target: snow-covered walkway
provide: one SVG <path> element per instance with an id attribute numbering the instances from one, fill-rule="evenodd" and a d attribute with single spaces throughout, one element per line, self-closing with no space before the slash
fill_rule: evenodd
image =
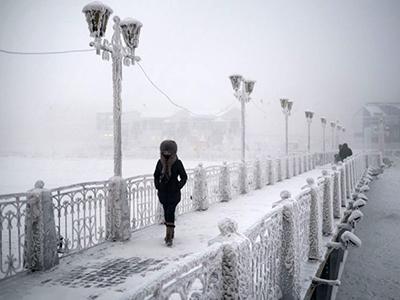
<path id="1" fill-rule="evenodd" d="M 355 249 L 350 249 L 341 279 L 341 283 L 336 300 L 346 300 L 355 299 L 359 300 L 386 299 L 400 299 L 400 201 L 399 197 L 400 191 L 400 165 L 398 164 L 393 168 L 386 169 L 380 180 L 374 181 L 368 194 L 369 199 L 368 204 L 363 210 L 364 218 L 357 227 L 355 232 L 361 239 L 363 244 L 361 248 Z"/>
<path id="2" fill-rule="evenodd" d="M 149 227 L 134 233 L 130 241 L 123 243 L 105 243 L 79 254 L 72 255 L 61 260 L 60 265 L 47 272 L 22 275 L 10 279 L 0 283 L 0 299 L 115 299 L 127 290 L 131 290 L 158 275 L 162 270 L 171 267 L 185 257 L 193 253 L 201 251 L 207 247 L 208 241 L 220 234 L 216 224 L 222 219 L 228 217 L 237 221 L 239 225 L 239 232 L 243 232 L 266 214 L 272 207 L 272 203 L 280 199 L 279 193 L 283 190 L 288 190 L 294 195 L 298 194 L 306 183 L 306 177 L 312 177 L 316 178 L 321 175 L 321 167 L 313 170 L 264 188 L 239 197 L 227 203 L 218 203 L 210 207 L 207 211 L 190 213 L 180 216 L 176 222 L 177 226 L 173 248 L 166 248 L 163 241 L 164 231 L 164 226 L 158 225 Z"/>

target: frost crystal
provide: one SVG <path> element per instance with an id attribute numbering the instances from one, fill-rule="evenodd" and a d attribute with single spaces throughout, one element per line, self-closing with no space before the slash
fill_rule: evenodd
<path id="1" fill-rule="evenodd" d="M 200 165 L 195 169 L 194 179 L 193 194 L 193 204 L 195 208 L 195 210 L 202 211 L 207 210 L 209 207 L 208 193 L 207 184 L 206 172 L 205 171 L 202 164 L 198 164 Z"/>
<path id="2" fill-rule="evenodd" d="M 323 235 L 331 235 L 333 230 L 333 215 L 332 200 L 332 196 L 331 179 L 326 170 L 322 171 L 323 177 L 323 200 L 322 229 Z"/>
<path id="3" fill-rule="evenodd" d="M 313 178 L 308 178 L 307 183 L 310 189 L 310 206 L 309 237 L 309 247 L 308 258 L 311 259 L 316 259 L 316 260 L 320 259 L 321 232 L 321 225 L 320 221 L 321 217 L 319 208 L 320 198 L 318 191 L 318 188 L 315 183 Z"/>
<path id="4" fill-rule="evenodd" d="M 340 209 L 341 205 L 341 201 L 340 180 L 340 173 L 337 169 L 335 165 L 332 169 L 333 169 L 333 216 L 338 219 L 341 217 L 341 213 Z"/>
<path id="5" fill-rule="evenodd" d="M 219 180 L 219 198 L 221 202 L 226 202 L 231 200 L 232 199 L 231 186 L 229 168 L 226 162 L 224 162 L 222 168 L 221 166 L 221 170 Z"/>

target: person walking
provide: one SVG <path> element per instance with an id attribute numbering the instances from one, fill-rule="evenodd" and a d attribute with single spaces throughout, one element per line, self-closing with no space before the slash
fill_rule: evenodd
<path id="1" fill-rule="evenodd" d="M 344 143 L 341 148 L 339 152 L 339 155 L 342 162 L 345 158 L 352 156 L 353 153 L 352 152 L 351 148 L 349 148 L 347 143 Z"/>
<path id="2" fill-rule="evenodd" d="M 173 243 L 175 224 L 175 209 L 181 199 L 181 190 L 187 182 L 187 175 L 182 162 L 177 158 L 177 145 L 175 141 L 171 140 L 164 140 L 160 145 L 160 158 L 157 163 L 154 174 L 154 183 L 158 193 L 158 198 L 164 209 L 164 216 L 166 228 L 166 235 L 164 239 L 167 246 L 171 247 Z"/>
<path id="3" fill-rule="evenodd" d="M 334 155 L 334 161 L 336 164 L 340 161 L 341 161 L 340 155 L 341 147 L 342 149 L 342 144 L 340 144 L 338 145 L 339 149 L 339 152 L 335 154 Z"/>

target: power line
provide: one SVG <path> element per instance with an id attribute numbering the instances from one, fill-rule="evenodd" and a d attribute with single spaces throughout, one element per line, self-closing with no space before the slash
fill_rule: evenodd
<path id="1" fill-rule="evenodd" d="M 22 51 L 14 51 L 10 50 L 0 49 L 0 52 L 5 54 L 12 55 L 54 55 L 63 54 L 78 53 L 91 52 L 96 50 L 94 49 L 74 49 L 58 51 L 36 51 L 32 52 Z M 154 82 L 146 72 L 142 66 L 138 61 L 137 63 L 145 77 L 156 90 L 160 93 L 174 106 L 192 114 L 198 116 L 204 116 L 204 114 L 199 114 L 192 111 L 185 107 L 178 104 L 169 97 L 169 95 L 156 85 Z M 235 104 L 233 102 L 215 114 L 211 114 L 216 117 L 217 117 L 225 112 L 231 108 Z"/>
<path id="2" fill-rule="evenodd" d="M 254 106 L 259 110 L 266 115 L 271 115 L 269 114 L 258 106 L 255 101 L 251 101 L 251 104 L 252 102 Z"/>
<path id="3" fill-rule="evenodd" d="M 74 53 L 91 52 L 95 50 L 96 49 L 75 49 L 58 51 L 54 51 L 34 52 L 28 52 L 16 51 L 12 51 L 8 50 L 0 49 L 0 52 L 7 54 L 14 55 L 48 55 L 65 54 Z"/>
<path id="4" fill-rule="evenodd" d="M 204 116 L 204 115 L 196 113 L 178 104 L 171 99 L 162 89 L 157 86 L 154 82 L 148 75 L 142 66 L 138 61 L 137 63 L 146 78 L 155 89 L 165 96 L 168 101 L 173 105 L 194 115 L 200 116 Z M 216 117 L 220 115 L 225 112 L 233 106 L 234 102 L 228 105 L 228 106 L 221 110 L 217 113 L 212 116 L 215 116 Z"/>

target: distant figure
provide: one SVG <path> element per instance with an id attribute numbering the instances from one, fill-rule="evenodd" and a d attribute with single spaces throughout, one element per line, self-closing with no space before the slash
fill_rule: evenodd
<path id="1" fill-rule="evenodd" d="M 347 143 L 344 143 L 342 147 L 340 148 L 339 155 L 342 162 L 345 158 L 352 156 L 353 153 L 352 152 L 351 148 L 348 147 Z"/>
<path id="2" fill-rule="evenodd" d="M 159 200 L 163 206 L 166 229 L 166 235 L 164 239 L 167 246 L 172 246 L 174 236 L 175 220 L 175 209 L 181 199 L 181 193 L 180 191 L 186 183 L 187 179 L 187 175 L 184 166 L 177 156 L 177 145 L 175 141 L 171 140 L 164 140 L 160 146 L 160 158 L 157 163 L 154 174 L 154 183 L 157 190 Z M 180 180 L 177 179 L 179 175 Z"/>
<path id="3" fill-rule="evenodd" d="M 334 155 L 335 164 L 336 162 L 337 164 L 340 160 L 341 162 L 340 153 L 342 146 L 342 144 L 340 144 L 338 145 L 339 149 L 339 152 Z"/>

